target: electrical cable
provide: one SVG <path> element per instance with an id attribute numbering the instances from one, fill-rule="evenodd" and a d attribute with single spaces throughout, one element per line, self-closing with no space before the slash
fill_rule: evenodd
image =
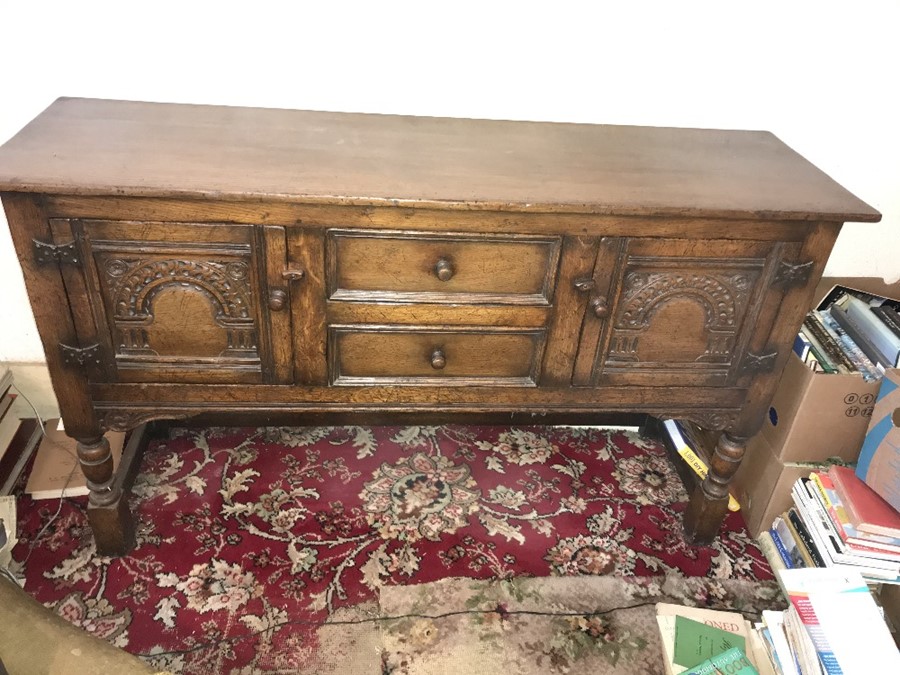
<path id="1" fill-rule="evenodd" d="M 331 620 L 317 621 L 297 619 L 277 623 L 267 628 L 254 632 L 199 644 L 187 649 L 150 653 L 134 653 L 137 657 L 152 658 L 170 655 L 183 655 L 216 647 L 221 644 L 242 642 L 289 625 L 304 625 L 313 627 L 361 625 L 369 623 L 381 623 L 411 618 L 433 620 L 467 615 L 488 614 L 500 614 L 504 617 L 513 616 L 576 617 L 591 617 L 602 616 L 618 611 L 625 611 L 657 604 L 655 600 L 631 605 L 619 606 L 607 610 L 592 612 L 546 612 L 534 610 L 461 610 L 431 615 L 411 613 L 402 615 L 373 617 L 351 620 Z M 64 483 L 57 510 L 33 539 L 26 556 L 22 563 L 23 568 L 30 558 L 36 544 L 47 529 L 60 515 L 65 498 L 65 492 L 78 466 L 77 461 Z M 66 448 L 48 438 L 44 422 L 31 401 L 17 386 L 13 385 L 18 393 L 26 401 L 33 411 L 41 429 L 42 437 L 68 453 L 73 454 Z M 13 574 L 4 568 L 0 568 L 0 572 L 11 581 L 19 583 Z M 757 617 L 759 613 L 743 612 Z"/>
<path id="2" fill-rule="evenodd" d="M 41 430 L 42 441 L 48 441 L 58 448 L 75 457 L 76 461 L 73 466 L 63 485 L 57 509 L 53 515 L 32 540 L 25 558 L 21 564 L 23 568 L 30 558 L 38 541 L 52 524 L 60 516 L 65 498 L 65 491 L 72 479 L 79 465 L 76 456 L 67 448 L 55 441 L 49 438 L 47 434 L 45 423 L 35 406 L 25 393 L 14 383 L 12 386 L 15 389 L 17 394 L 22 397 L 29 406 L 33 412 Z"/>
<path id="3" fill-rule="evenodd" d="M 614 607 L 607 610 L 591 612 L 547 612 L 536 610 L 461 610 L 431 615 L 414 613 L 391 616 L 382 616 L 349 620 L 331 620 L 317 621 L 297 619 L 277 623 L 267 628 L 254 632 L 199 644 L 187 649 L 152 653 L 134 653 L 135 657 L 152 658 L 170 655 L 182 655 L 213 648 L 226 643 L 232 644 L 250 639 L 288 625 L 304 625 L 314 627 L 360 625 L 370 623 L 380 623 L 411 618 L 416 619 L 440 619 L 467 615 L 490 614 L 499 614 L 503 617 L 514 616 L 535 616 L 569 618 L 574 617 L 592 617 L 603 616 L 614 612 L 641 608 L 658 604 L 656 600 Z M 745 610 L 727 609 L 727 610 L 737 612 L 759 618 L 760 613 Z"/>

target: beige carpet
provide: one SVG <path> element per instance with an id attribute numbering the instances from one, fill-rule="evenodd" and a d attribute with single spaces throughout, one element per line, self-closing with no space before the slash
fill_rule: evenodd
<path id="1" fill-rule="evenodd" d="M 411 586 L 388 586 L 381 588 L 379 606 L 362 605 L 332 618 L 338 621 L 364 621 L 360 624 L 324 626 L 318 629 L 316 668 L 307 672 L 361 675 L 544 675 L 551 673 L 601 673 L 605 674 L 664 673 L 654 607 L 655 602 L 669 602 L 743 611 L 748 618 L 756 618 L 762 609 L 785 607 L 776 583 L 670 577 L 622 578 L 589 576 L 579 577 L 519 578 L 495 582 L 458 578 Z"/>

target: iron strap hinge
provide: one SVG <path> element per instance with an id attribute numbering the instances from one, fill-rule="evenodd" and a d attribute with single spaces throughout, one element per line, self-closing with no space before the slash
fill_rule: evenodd
<path id="1" fill-rule="evenodd" d="M 67 243 L 58 245 L 47 243 L 34 239 L 33 244 L 35 259 L 38 265 L 57 264 L 67 264 L 80 265 L 81 263 L 76 241 L 72 241 Z"/>
<path id="2" fill-rule="evenodd" d="M 82 348 L 74 347 L 61 343 L 59 345 L 64 365 L 83 368 L 93 366 L 99 366 L 101 363 L 101 348 L 99 343 Z"/>
<path id="3" fill-rule="evenodd" d="M 805 285 L 809 280 L 813 265 L 813 261 L 809 261 L 802 263 L 793 263 L 781 260 L 774 276 L 774 285 L 786 288 Z"/>
<path id="4" fill-rule="evenodd" d="M 754 375 L 772 372 L 779 352 L 773 351 L 773 352 L 762 354 L 756 354 L 748 352 L 744 358 L 739 369 L 739 376 L 750 375 Z"/>

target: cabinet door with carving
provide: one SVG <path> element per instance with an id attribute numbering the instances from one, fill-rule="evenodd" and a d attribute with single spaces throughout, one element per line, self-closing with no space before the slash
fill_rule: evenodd
<path id="1" fill-rule="evenodd" d="M 783 294 L 779 277 L 785 269 L 793 269 L 800 244 L 745 240 L 709 240 L 604 238 L 600 243 L 591 285 L 591 297 L 585 317 L 573 382 L 582 385 L 693 386 L 747 386 L 754 374 L 775 360 L 767 341 Z"/>
<path id="2" fill-rule="evenodd" d="M 285 266 L 285 234 L 283 228 L 246 225 L 75 220 L 59 219 L 51 222 L 55 241 L 76 240 L 80 254 L 79 265 L 61 265 L 82 349 L 96 345 L 91 372 L 93 380 L 112 382 L 230 383 L 289 382 L 291 378 L 289 292 L 278 277 Z"/>

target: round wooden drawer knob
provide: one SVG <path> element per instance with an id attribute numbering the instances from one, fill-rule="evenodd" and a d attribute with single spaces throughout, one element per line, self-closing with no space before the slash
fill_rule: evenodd
<path id="1" fill-rule="evenodd" d="M 446 365 L 446 357 L 444 353 L 441 349 L 435 349 L 432 353 L 430 362 L 432 367 L 437 370 L 443 369 Z"/>
<path id="2" fill-rule="evenodd" d="M 280 311 L 285 307 L 287 300 L 287 293 L 281 289 L 274 289 L 270 291 L 268 301 L 269 308 L 274 311 Z"/>
<path id="3" fill-rule="evenodd" d="M 454 275 L 455 271 L 451 262 L 444 258 L 442 258 L 435 264 L 434 271 L 438 279 L 444 282 L 449 281 Z"/>

